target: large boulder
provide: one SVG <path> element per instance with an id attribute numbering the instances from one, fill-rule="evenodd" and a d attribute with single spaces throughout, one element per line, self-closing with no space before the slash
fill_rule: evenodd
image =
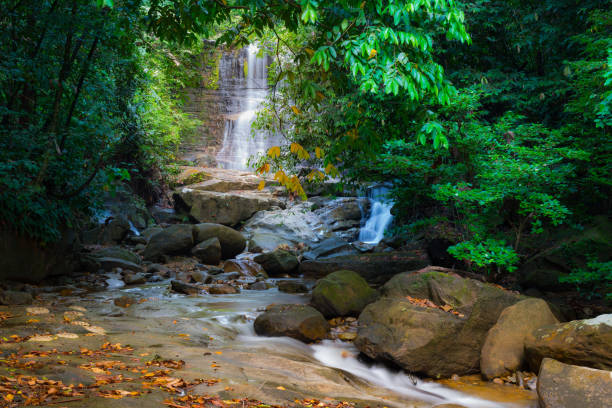
<path id="1" fill-rule="evenodd" d="M 311 249 L 303 254 L 303 258 L 306 260 L 312 260 L 329 257 L 336 256 L 355 254 L 359 253 L 350 243 L 336 236 L 332 236 L 312 246 Z"/>
<path id="2" fill-rule="evenodd" d="M 257 232 L 259 233 L 254 233 L 248 241 L 248 248 L 249 252 L 258 253 L 272 251 L 276 249 L 281 246 L 289 245 L 289 242 L 279 237 L 275 234 L 269 233 L 261 233 Z"/>
<path id="3" fill-rule="evenodd" d="M 239 232 L 231 228 L 224 225 L 212 223 L 201 223 L 194 226 L 194 232 L 195 242 L 198 243 L 202 242 L 211 238 L 217 238 L 220 242 L 222 253 L 222 259 L 230 259 L 241 253 L 246 248 L 246 238 Z"/>
<path id="4" fill-rule="evenodd" d="M 192 224 L 176 224 L 164 229 L 151 237 L 143 253 L 144 260 L 156 262 L 166 255 L 187 254 L 194 245 L 194 229 Z"/>
<path id="5" fill-rule="evenodd" d="M 300 273 L 307 277 L 321 278 L 337 270 L 351 270 L 359 274 L 371 284 L 379 285 L 384 283 L 396 274 L 409 270 L 421 269 L 429 264 L 427 254 L 422 249 L 405 252 L 371 253 L 355 255 L 346 255 L 314 260 L 303 261 L 300 265 Z"/>
<path id="6" fill-rule="evenodd" d="M 352 228 L 359 227 L 364 214 L 368 214 L 370 203 L 369 199 L 364 197 L 341 197 L 329 201 L 314 211 L 329 227 L 333 231 L 346 230 Z"/>
<path id="7" fill-rule="evenodd" d="M 124 260 L 130 262 L 134 264 L 140 264 L 141 260 L 140 256 L 136 254 L 125 248 L 117 246 L 112 246 L 114 247 L 103 248 L 95 251 L 91 253 L 91 256 L 95 258 L 111 258 Z"/>
<path id="8" fill-rule="evenodd" d="M 540 299 L 532 298 L 523 300 L 503 310 L 497 322 L 489 331 L 481 352 L 480 366 L 482 375 L 488 379 L 509 375 L 522 368 L 525 361 L 524 340 L 527 335 L 537 328 L 559 322 L 551 311 L 546 301 Z"/>
<path id="9" fill-rule="evenodd" d="M 389 281 L 382 289 L 383 294 L 387 297 L 367 306 L 359 317 L 360 326 L 368 327 L 374 325 L 379 333 L 389 333 L 384 336 L 376 336 L 370 340 L 371 331 L 365 330 L 358 338 L 357 347 L 372 358 L 389 359 L 385 356 L 386 350 L 396 349 L 392 360 L 409 371 L 422 373 L 432 377 L 468 374 L 478 372 L 480 367 L 480 352 L 489 330 L 496 322 L 504 309 L 522 299 L 519 295 L 501 288 L 474 280 L 436 272 L 414 273 L 404 273 L 394 281 Z M 439 326 L 425 321 L 423 313 L 427 313 L 433 320 L 437 315 L 442 321 Z M 430 306 L 431 311 L 427 312 L 406 305 L 413 305 L 409 301 Z M 448 320 L 453 329 L 452 335 L 448 335 L 443 323 Z M 412 331 L 405 332 L 404 324 L 408 324 Z M 399 313 L 404 311 L 406 315 L 415 314 L 414 319 Z M 404 286 L 398 285 L 392 290 L 394 283 L 402 282 Z M 433 362 L 428 367 L 424 362 L 429 360 Z"/>
<path id="10" fill-rule="evenodd" d="M 203 264 L 214 265 L 218 265 L 221 260 L 222 253 L 222 249 L 220 241 L 217 237 L 213 237 L 201 242 L 194 247 L 191 252 L 194 256 L 200 260 Z"/>
<path id="11" fill-rule="evenodd" d="M 537 390 L 540 408 L 584 408 L 588 407 L 601 408 L 612 406 L 612 372 L 584 367 L 564 364 L 552 359 L 546 358 L 542 362 L 538 377 Z"/>
<path id="12" fill-rule="evenodd" d="M 392 362 L 413 373 L 425 374 L 433 377 L 464 373 L 471 364 L 471 360 L 467 361 L 448 358 L 453 349 L 453 342 L 460 331 L 463 323 L 462 319 L 454 315 L 435 308 L 425 308 L 413 305 L 409 301 L 397 298 L 383 298 L 365 307 L 359 318 L 359 324 L 358 335 L 354 343 L 358 349 L 370 358 Z"/>
<path id="13" fill-rule="evenodd" d="M 217 223 L 232 226 L 238 225 L 239 223 L 248 219 L 254 214 L 259 211 L 270 209 L 272 207 L 281 205 L 280 201 L 269 194 L 251 191 L 228 192 L 226 193 L 211 191 L 206 191 L 194 189 L 190 187 L 184 187 L 174 193 L 175 207 L 179 210 L 188 212 L 190 216 L 199 222 L 204 223 Z"/>
<path id="14" fill-rule="evenodd" d="M 366 306 L 376 300 L 378 293 L 368 285 L 368 283 L 359 275 L 352 271 L 343 270 L 334 272 L 319 280 L 313 290 L 311 304 L 327 318 L 331 318 L 341 316 L 358 316 Z"/>
<path id="15" fill-rule="evenodd" d="M 535 330 L 525 337 L 525 350 L 528 362 L 533 371 L 537 371 L 543 358 L 552 358 L 568 364 L 572 364 L 607 370 L 612 370 L 612 314 L 605 314 L 589 320 L 578 320 L 545 326 Z"/>
<path id="16" fill-rule="evenodd" d="M 254 259 L 254 261 L 261 265 L 270 276 L 275 276 L 293 273 L 298 269 L 299 262 L 296 256 L 292 253 L 288 251 L 280 249 L 274 251 L 257 255 Z"/>
<path id="17" fill-rule="evenodd" d="M 328 323 L 320 312 L 310 306 L 304 305 L 290 305 L 274 305 L 269 308 L 255 320 L 254 327 L 257 334 L 267 336 L 288 336 L 306 342 L 318 341 L 327 337 L 330 327 Z"/>

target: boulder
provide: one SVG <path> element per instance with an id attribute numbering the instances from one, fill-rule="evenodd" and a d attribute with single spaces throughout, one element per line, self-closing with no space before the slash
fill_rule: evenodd
<path id="1" fill-rule="evenodd" d="M 429 271 L 424 273 L 405 273 L 386 284 L 381 290 L 385 298 L 367 306 L 359 317 L 360 326 L 376 326 L 376 333 L 364 328 L 362 340 L 356 343 L 359 349 L 373 358 L 389 359 L 409 371 L 422 373 L 434 377 L 447 377 L 453 374 L 464 375 L 478 372 L 480 367 L 480 352 L 489 330 L 497 321 L 502 311 L 507 307 L 521 300 L 521 296 L 498 287 L 474 280 L 436 272 Z M 435 308 L 418 310 L 405 297 L 416 298 L 417 303 L 431 303 Z M 447 328 L 441 329 L 447 319 L 453 334 L 448 334 Z M 440 324 L 427 322 L 426 315 L 438 320 Z M 395 349 L 394 355 L 386 356 L 386 351 Z M 412 314 L 416 314 L 414 318 L 407 317 Z M 380 321 L 375 323 L 377 314 Z M 448 313 L 439 309 L 448 309 Z M 429 366 L 425 361 L 432 361 Z"/>
<path id="2" fill-rule="evenodd" d="M 210 285 L 206 286 L 206 288 L 209 294 L 234 294 L 239 293 L 238 289 L 230 285 L 226 284 L 218 284 L 214 285 Z"/>
<path id="3" fill-rule="evenodd" d="M 365 280 L 355 272 L 346 270 L 342 270 L 334 272 L 319 280 L 313 290 L 311 304 L 327 318 L 343 316 L 358 316 L 365 307 L 377 299 L 378 295 L 377 291 L 371 288 Z"/>
<path id="4" fill-rule="evenodd" d="M 196 243 L 200 243 L 211 238 L 217 238 L 221 244 L 222 259 L 230 259 L 241 253 L 246 248 L 246 238 L 239 232 L 231 228 L 224 225 L 211 223 L 202 223 L 194 226 L 194 235 Z"/>
<path id="5" fill-rule="evenodd" d="M 222 250 L 221 245 L 219 240 L 217 237 L 213 237 L 201 242 L 194 247 L 191 252 L 194 256 L 200 260 L 204 264 L 213 265 L 217 265 L 221 262 Z"/>
<path id="6" fill-rule="evenodd" d="M 280 292 L 291 293 L 308 293 L 308 287 L 304 284 L 299 282 L 291 281 L 281 281 L 277 283 L 278 289 Z"/>
<path id="7" fill-rule="evenodd" d="M 497 322 L 489 331 L 481 352 L 480 366 L 481 372 L 486 379 L 510 375 L 523 367 L 525 361 L 524 346 L 524 337 L 539 327 L 559 323 L 546 302 L 541 299 L 532 298 L 520 301 L 515 304 L 504 309 Z"/>
<path id="8" fill-rule="evenodd" d="M 464 373 L 471 364 L 471 360 L 466 361 L 449 358 L 448 353 L 453 346 L 454 340 L 460 331 L 463 323 L 461 318 L 438 309 L 415 306 L 408 301 L 397 298 L 384 298 L 367 305 L 359 317 L 359 326 L 357 338 L 354 343 L 358 349 L 370 358 L 392 362 L 413 373 L 425 374 L 432 377 L 443 376 L 449 376 L 456 373 Z"/>
<path id="9" fill-rule="evenodd" d="M 130 230 L 130 224 L 126 217 L 121 216 L 119 217 L 109 217 L 104 224 L 102 224 L 90 230 L 83 231 L 81 235 L 82 242 L 85 244 L 113 244 L 120 243 L 126 236 Z"/>
<path id="10" fill-rule="evenodd" d="M 239 223 L 248 219 L 256 212 L 269 209 L 274 206 L 280 206 L 281 202 L 267 193 L 263 193 L 251 191 L 230 192 L 226 193 L 210 191 L 197 190 L 190 187 L 184 187 L 174 193 L 175 207 L 180 210 L 188 212 L 190 216 L 201 223 L 217 223 L 230 226 L 238 225 Z"/>
<path id="11" fill-rule="evenodd" d="M 359 227 L 364 214 L 368 214 L 370 203 L 369 199 L 362 197 L 340 197 L 325 203 L 319 208 L 314 211 L 329 227 L 333 231 L 345 230 L 350 228 Z"/>
<path id="12" fill-rule="evenodd" d="M 256 262 L 252 260 L 246 259 L 234 259 L 232 260 L 228 260 L 223 263 L 223 267 L 222 272 L 229 273 L 236 272 L 243 276 L 261 276 L 268 277 L 265 271 L 261 265 Z"/>
<path id="13" fill-rule="evenodd" d="M 332 236 L 312 246 L 311 249 L 303 254 L 303 258 L 306 260 L 315 260 L 321 258 L 359 253 L 359 251 L 352 246 L 349 242 L 334 236 Z"/>
<path id="14" fill-rule="evenodd" d="M 146 283 L 146 278 L 144 274 L 142 273 L 127 273 L 123 276 L 123 280 L 127 286 L 132 285 L 142 284 Z"/>
<path id="15" fill-rule="evenodd" d="M 258 282 L 254 282 L 248 285 L 248 289 L 251 290 L 266 290 L 268 289 L 268 285 L 266 282 L 262 281 L 256 281 Z"/>
<path id="16" fill-rule="evenodd" d="M 116 268 L 120 268 L 123 270 L 128 270 L 136 272 L 140 272 L 144 269 L 141 266 L 135 263 L 122 259 L 106 257 L 98 258 L 97 259 L 101 268 L 106 271 L 111 271 Z"/>
<path id="17" fill-rule="evenodd" d="M 318 341 L 327 337 L 330 327 L 328 323 L 320 312 L 310 306 L 286 304 L 287 305 L 274 305 L 269 308 L 255 320 L 254 325 L 255 332 L 259 335 L 270 336 L 288 336 L 306 342 Z"/>
<path id="18" fill-rule="evenodd" d="M 112 247 L 104 248 L 94 251 L 90 255 L 95 258 L 111 258 L 124 260 L 130 262 L 134 264 L 141 264 L 141 257 L 127 249 L 117 246 Z"/>
<path id="19" fill-rule="evenodd" d="M 164 255 L 188 254 L 194 245 L 194 227 L 190 224 L 176 224 L 164 229 L 151 237 L 143 253 L 144 259 L 148 261 L 157 261 L 162 259 Z"/>
<path id="20" fill-rule="evenodd" d="M 163 228 L 158 226 L 154 226 L 146 229 L 141 232 L 141 236 L 145 238 L 148 242 L 151 238 L 151 237 L 160 232 L 163 231 Z"/>
<path id="21" fill-rule="evenodd" d="M 173 280 L 171 282 L 171 290 L 175 292 L 190 295 L 195 295 L 200 293 L 201 292 L 201 288 L 195 285 L 187 284 L 179 281 Z"/>
<path id="22" fill-rule="evenodd" d="M 21 305 L 32 304 L 33 298 L 31 294 L 27 292 L 16 291 L 8 290 L 0 290 L 0 305 Z"/>
<path id="23" fill-rule="evenodd" d="M 249 252 L 258 253 L 272 251 L 276 249 L 280 246 L 289 245 L 288 241 L 285 240 L 279 237 L 275 234 L 269 233 L 261 233 L 257 232 L 252 235 L 248 242 L 248 248 Z"/>
<path id="24" fill-rule="evenodd" d="M 545 358 L 542 362 L 538 376 L 537 391 L 540 408 L 582 408 L 591 407 L 596 408 L 610 407 L 612 400 L 612 372 L 584 367 L 564 364 L 553 359 Z"/>
<path id="25" fill-rule="evenodd" d="M 360 275 L 371 284 L 379 285 L 384 283 L 396 274 L 409 270 L 421 269 L 429 264 L 428 256 L 423 249 L 405 252 L 371 253 L 352 255 L 347 255 L 307 261 L 303 261 L 300 265 L 300 273 L 307 277 L 321 278 L 332 272 L 339 270 L 352 270 Z"/>
<path id="26" fill-rule="evenodd" d="M 578 320 L 545 326 L 535 330 L 525 337 L 525 350 L 528 363 L 533 371 L 537 371 L 543 358 L 551 358 L 564 363 L 584 366 L 606 370 L 612 370 L 612 314 L 605 314 L 589 320 Z"/>
<path id="27" fill-rule="evenodd" d="M 285 274 L 289 274 L 297 270 L 299 262 L 296 256 L 292 253 L 288 251 L 280 249 L 270 252 L 261 254 L 255 257 L 254 261 L 261 265 L 270 276 L 276 276 Z"/>

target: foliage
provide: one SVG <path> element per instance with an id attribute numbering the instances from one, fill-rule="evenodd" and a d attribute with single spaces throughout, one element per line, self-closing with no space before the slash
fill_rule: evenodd
<path id="1" fill-rule="evenodd" d="M 602 262 L 592 260 L 583 268 L 579 268 L 567 276 L 560 277 L 559 280 L 564 283 L 568 283 L 576 285 L 577 289 L 589 297 L 593 297 L 599 292 L 604 292 L 607 299 L 612 300 L 612 261 Z"/>

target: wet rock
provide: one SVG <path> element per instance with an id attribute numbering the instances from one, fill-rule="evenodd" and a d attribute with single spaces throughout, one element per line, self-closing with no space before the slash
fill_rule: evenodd
<path id="1" fill-rule="evenodd" d="M 146 276 L 142 273 L 125 273 L 123 277 L 123 281 L 124 281 L 126 285 L 134 285 L 143 284 L 147 282 Z"/>
<path id="2" fill-rule="evenodd" d="M 297 270 L 299 262 L 296 256 L 292 253 L 288 251 L 280 249 L 270 252 L 261 254 L 255 257 L 254 261 L 261 265 L 270 276 L 276 276 L 285 274 L 289 274 Z"/>
<path id="3" fill-rule="evenodd" d="M 167 267 L 163 265 L 155 263 L 153 264 L 148 265 L 146 272 L 149 273 L 153 273 L 163 277 L 169 277 L 171 273 L 171 270 Z"/>
<path id="4" fill-rule="evenodd" d="M 544 300 L 532 298 L 521 301 L 503 310 L 497 322 L 489 331 L 481 352 L 480 366 L 482 375 L 488 379 L 510 375 L 520 369 L 525 362 L 524 345 L 524 337 L 539 327 L 559 323 Z"/>
<path id="5" fill-rule="evenodd" d="M 141 258 L 129 250 L 118 246 L 105 248 L 92 252 L 90 255 L 96 258 L 108 258 L 121 259 L 130 262 L 134 264 L 141 264 Z"/>
<path id="6" fill-rule="evenodd" d="M 137 298 L 125 295 L 120 297 L 113 300 L 114 305 L 118 306 L 119 307 L 126 308 L 134 304 L 138 303 L 138 299 Z"/>
<path id="7" fill-rule="evenodd" d="M 124 270 L 128 270 L 136 272 L 139 272 L 143 270 L 141 266 L 135 263 L 121 259 L 106 257 L 101 258 L 97 258 L 101 268 L 106 271 L 112 271 L 117 268 Z"/>
<path id="8" fill-rule="evenodd" d="M 370 202 L 367 198 L 351 197 L 341 197 L 325 203 L 319 208 L 314 211 L 329 227 L 333 231 L 345 230 L 354 227 L 359 227 L 363 214 L 368 214 Z"/>
<path id="9" fill-rule="evenodd" d="M 535 330 L 525 337 L 525 350 L 528 362 L 533 371 L 537 371 L 543 358 L 551 358 L 564 363 L 584 366 L 606 370 L 612 370 L 612 314 L 605 314 L 589 320 L 578 320 L 545 326 Z"/>
<path id="10" fill-rule="evenodd" d="M 146 246 L 148 240 L 144 237 L 140 235 L 129 235 L 126 239 L 127 242 L 132 245 L 142 245 Z"/>
<path id="11" fill-rule="evenodd" d="M 194 245 L 193 225 L 189 224 L 177 224 L 171 226 L 152 236 L 147 245 L 143 253 L 144 259 L 150 261 L 157 261 L 163 258 L 164 255 L 188 254 Z"/>
<path id="12" fill-rule="evenodd" d="M 221 244 L 218 238 L 214 237 L 201 242 L 194 247 L 191 252 L 195 257 L 199 259 L 202 263 L 212 265 L 218 265 L 221 260 L 222 253 Z"/>
<path id="13" fill-rule="evenodd" d="M 378 292 L 371 288 L 365 280 L 355 272 L 346 270 L 343 270 L 334 272 L 319 280 L 313 290 L 311 304 L 327 318 L 342 316 L 358 316 L 365 307 L 376 300 L 378 296 Z"/>
<path id="14" fill-rule="evenodd" d="M 249 283 L 248 289 L 251 290 L 266 290 L 268 289 L 268 285 L 266 282 L 262 281 L 258 281 L 250 284 Z"/>
<path id="15" fill-rule="evenodd" d="M 275 234 L 269 233 L 254 233 L 251 237 L 248 242 L 248 248 L 249 252 L 258 253 L 276 250 L 280 246 L 290 245 L 287 241 L 279 237 Z"/>
<path id="16" fill-rule="evenodd" d="M 609 407 L 612 400 L 612 372 L 577 366 L 564 364 L 553 359 L 545 358 L 542 362 L 538 377 L 537 390 L 540 408 L 562 408 Z"/>
<path id="17" fill-rule="evenodd" d="M 300 265 L 299 272 L 305 276 L 318 278 L 323 277 L 332 272 L 339 270 L 351 270 L 358 273 L 371 284 L 383 284 L 393 276 L 399 273 L 409 270 L 421 269 L 429 264 L 427 254 L 422 250 L 416 250 L 408 252 L 373 253 L 354 255 L 347 255 L 309 261 L 303 261 Z"/>
<path id="18" fill-rule="evenodd" d="M 201 288 L 197 286 L 181 282 L 176 280 L 172 280 L 171 283 L 171 290 L 175 292 L 184 294 L 189 295 L 195 295 L 200 293 L 201 292 Z"/>
<path id="19" fill-rule="evenodd" d="M 300 282 L 290 281 L 281 281 L 277 283 L 279 291 L 287 293 L 308 293 L 308 287 L 304 284 Z"/>
<path id="20" fill-rule="evenodd" d="M 163 228 L 158 226 L 154 226 L 146 229 L 141 232 L 141 237 L 145 238 L 148 242 L 149 241 L 151 237 L 160 232 L 163 231 Z"/>
<path id="21" fill-rule="evenodd" d="M 189 215 L 199 222 L 204 223 L 217 223 L 230 226 L 238 225 L 239 223 L 248 219 L 256 212 L 269 209 L 274 206 L 280 206 L 281 202 L 267 193 L 254 191 L 222 192 L 207 191 L 194 189 L 194 186 L 182 188 L 175 192 L 173 196 L 176 208 L 189 213 Z"/>
<path id="22" fill-rule="evenodd" d="M 214 285 L 210 285 L 206 286 L 206 290 L 207 290 L 209 294 L 217 294 L 221 295 L 226 294 L 234 294 L 239 293 L 239 290 L 233 286 L 226 284 L 218 284 Z"/>
<path id="23" fill-rule="evenodd" d="M 233 260 L 228 260 L 223 263 L 223 270 L 227 273 L 233 272 L 237 272 L 242 275 L 247 276 L 263 276 L 268 277 L 265 271 L 261 265 L 254 261 L 249 259 L 241 259 L 239 260 L 235 259 Z"/>
<path id="24" fill-rule="evenodd" d="M 204 271 L 194 271 L 190 273 L 191 277 L 191 280 L 198 283 L 205 283 L 206 279 L 210 277 L 208 273 Z"/>
<path id="25" fill-rule="evenodd" d="M 311 249 L 303 254 L 303 258 L 307 260 L 313 260 L 333 256 L 352 254 L 356 254 L 357 250 L 348 242 L 337 237 L 331 237 L 325 239 L 319 243 L 313 245 Z"/>
<path id="26" fill-rule="evenodd" d="M 217 238 L 220 242 L 222 254 L 222 259 L 230 259 L 241 253 L 246 248 L 246 238 L 239 232 L 229 227 L 220 224 L 206 223 L 202 223 L 194 226 L 194 237 L 197 244 L 212 238 Z"/>
<path id="27" fill-rule="evenodd" d="M 440 404 L 442 405 L 437 405 L 431 408 L 466 408 L 465 406 L 456 404 Z"/>
<path id="28" fill-rule="evenodd" d="M 0 305 L 23 305 L 32 304 L 33 298 L 31 294 L 27 292 L 16 291 L 8 290 L 0 290 Z"/>
<path id="29" fill-rule="evenodd" d="M 328 323 L 324 318 L 322 314 L 312 307 L 304 305 L 273 305 L 257 318 L 254 323 L 255 332 L 259 335 L 268 336 L 288 336 L 306 342 L 318 341 L 327 337 L 330 328 Z"/>

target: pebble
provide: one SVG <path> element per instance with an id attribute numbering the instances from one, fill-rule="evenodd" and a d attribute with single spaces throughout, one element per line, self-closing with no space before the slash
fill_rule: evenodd
<path id="1" fill-rule="evenodd" d="M 49 309 L 48 309 L 44 307 L 27 307 L 26 310 L 27 313 L 33 315 L 39 315 L 48 314 L 50 313 Z"/>

